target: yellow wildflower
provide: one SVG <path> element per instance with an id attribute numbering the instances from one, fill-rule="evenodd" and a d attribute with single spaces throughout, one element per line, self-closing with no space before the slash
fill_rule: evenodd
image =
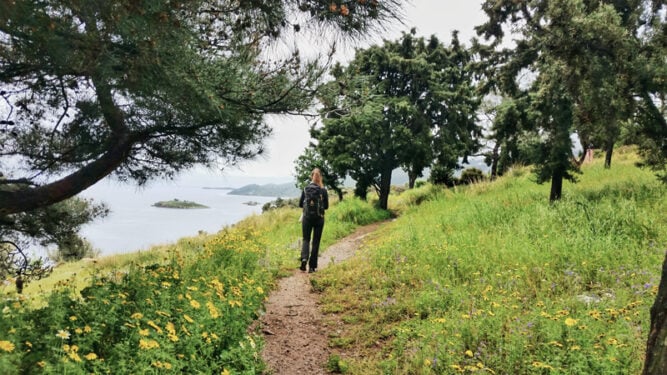
<path id="1" fill-rule="evenodd" d="M 183 316 L 186 321 L 190 323 L 193 323 L 194 321 L 191 317 L 186 314 L 183 315 Z"/>
<path id="2" fill-rule="evenodd" d="M 149 330 L 147 329 L 140 329 L 139 332 L 140 335 L 143 336 L 149 336 Z"/>
<path id="3" fill-rule="evenodd" d="M 15 345 L 9 341 L 3 340 L 1 341 L 0 342 L 0 349 L 5 351 L 7 352 L 11 352 L 15 349 Z"/>
<path id="4" fill-rule="evenodd" d="M 56 336 L 64 340 L 70 338 L 70 333 L 66 330 L 59 330 Z"/>
<path id="5" fill-rule="evenodd" d="M 76 321 L 77 319 L 77 317 L 75 316 L 70 316 L 69 319 L 71 321 Z"/>
<path id="6" fill-rule="evenodd" d="M 230 371 L 227 369 L 223 369 L 223 372 L 222 370 L 221 375 L 231 375 Z"/>
<path id="7" fill-rule="evenodd" d="M 90 326 L 86 325 L 83 330 L 85 333 L 89 333 L 93 330 L 92 329 Z"/>
<path id="8" fill-rule="evenodd" d="M 536 368 L 540 368 L 553 369 L 553 367 L 549 365 L 538 361 L 534 361 L 532 364 L 532 366 Z"/>
<path id="9" fill-rule="evenodd" d="M 220 313 L 212 302 L 208 301 L 206 304 L 210 314 L 213 319 L 220 317 Z"/>
<path id="10" fill-rule="evenodd" d="M 471 350 L 466 350 L 465 353 L 465 355 L 469 357 L 473 357 L 474 354 L 473 353 Z"/>
<path id="11" fill-rule="evenodd" d="M 198 309 L 201 307 L 200 303 L 197 301 L 193 299 L 191 301 L 190 299 L 190 304 L 193 308 Z"/>
<path id="12" fill-rule="evenodd" d="M 162 333 L 162 329 L 156 324 L 152 321 L 148 321 L 147 324 L 153 328 L 159 333 Z"/>
<path id="13" fill-rule="evenodd" d="M 565 325 L 570 327 L 575 325 L 577 324 L 577 320 L 572 318 L 566 318 L 565 321 Z"/>
<path id="14" fill-rule="evenodd" d="M 139 312 L 138 312 L 131 314 L 131 318 L 134 319 L 138 320 L 143 318 L 143 314 Z"/>
<path id="15" fill-rule="evenodd" d="M 159 348 L 160 346 L 158 342 L 154 340 L 148 340 L 140 339 L 139 342 L 139 347 L 142 349 L 150 350 L 151 349 Z"/>
<path id="16" fill-rule="evenodd" d="M 85 356 L 86 359 L 90 361 L 97 359 L 98 357 L 95 353 L 91 352 L 86 355 Z"/>
<path id="17" fill-rule="evenodd" d="M 450 365 L 449 367 L 459 372 L 462 372 L 463 370 L 463 369 L 460 365 L 456 364 L 452 364 L 454 365 Z"/>

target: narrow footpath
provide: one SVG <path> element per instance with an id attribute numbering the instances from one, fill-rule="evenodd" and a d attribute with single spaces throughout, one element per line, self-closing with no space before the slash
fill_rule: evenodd
<path id="1" fill-rule="evenodd" d="M 327 360 L 332 352 L 328 345 L 328 329 L 323 323 L 323 315 L 319 309 L 319 294 L 312 291 L 310 277 L 314 275 L 302 272 L 295 268 L 293 275 L 280 280 L 277 290 L 270 294 L 266 307 L 266 312 L 260 321 L 266 344 L 261 355 L 268 366 L 267 374 L 276 375 L 323 375 L 328 373 L 325 368 Z M 325 249 L 319 258 L 319 272 L 331 263 L 341 262 L 353 256 L 366 236 L 377 229 L 383 223 L 377 223 L 358 228 L 355 232 Z"/>

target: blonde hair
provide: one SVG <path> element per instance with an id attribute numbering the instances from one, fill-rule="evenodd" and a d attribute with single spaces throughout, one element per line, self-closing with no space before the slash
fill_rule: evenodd
<path id="1" fill-rule="evenodd" d="M 311 173 L 311 178 L 312 182 L 316 184 L 321 187 L 324 187 L 322 177 L 321 172 L 319 168 L 314 168 L 312 172 Z"/>

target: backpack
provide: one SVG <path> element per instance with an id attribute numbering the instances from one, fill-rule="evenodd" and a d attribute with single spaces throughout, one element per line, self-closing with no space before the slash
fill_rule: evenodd
<path id="1" fill-rule="evenodd" d="M 323 199 L 323 195 L 320 187 L 315 184 L 308 184 L 304 189 L 304 194 L 303 217 L 307 219 L 315 219 L 319 218 L 324 217 Z"/>

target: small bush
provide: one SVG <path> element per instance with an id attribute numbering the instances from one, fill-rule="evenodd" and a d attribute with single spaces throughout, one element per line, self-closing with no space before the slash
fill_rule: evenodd
<path id="1" fill-rule="evenodd" d="M 464 169 L 459 180 L 459 184 L 468 184 L 477 183 L 485 180 L 486 176 L 482 170 L 475 168 Z"/>
<path id="2" fill-rule="evenodd" d="M 327 362 L 327 370 L 332 373 L 336 373 L 343 374 L 347 373 L 349 366 L 347 362 L 340 358 L 340 356 L 336 354 L 332 354 L 329 358 Z"/>
<path id="3" fill-rule="evenodd" d="M 57 242 L 57 249 L 54 251 L 49 251 L 48 255 L 51 260 L 57 262 L 66 261 L 64 262 L 80 260 L 84 258 L 92 258 L 99 255 L 99 250 L 95 249 L 89 241 L 75 234 L 73 234 Z"/>

